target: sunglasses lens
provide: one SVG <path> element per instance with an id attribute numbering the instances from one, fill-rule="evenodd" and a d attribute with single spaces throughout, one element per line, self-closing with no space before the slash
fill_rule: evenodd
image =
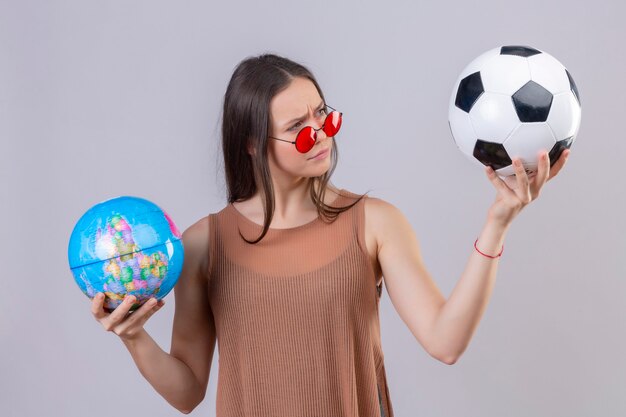
<path id="1" fill-rule="evenodd" d="M 314 145 L 317 138 L 317 134 L 314 129 L 309 126 L 307 126 L 300 131 L 296 139 L 296 148 L 299 152 L 304 153 L 308 152 Z"/>
<path id="2" fill-rule="evenodd" d="M 342 114 L 337 111 L 332 111 L 327 117 L 324 124 L 324 131 L 326 135 L 330 137 L 335 136 L 340 129 L 342 122 Z"/>

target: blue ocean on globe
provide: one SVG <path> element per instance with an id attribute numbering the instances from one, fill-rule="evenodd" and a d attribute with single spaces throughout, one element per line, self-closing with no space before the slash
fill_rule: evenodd
<path id="1" fill-rule="evenodd" d="M 176 283 L 182 269 L 184 253 L 180 232 L 167 213 L 155 204 L 143 198 L 128 196 L 120 196 L 99 203 L 90 208 L 77 222 L 70 236 L 68 250 L 69 265 L 75 281 L 84 294 L 91 299 L 99 292 L 105 293 L 104 309 L 111 311 L 117 307 L 128 294 L 137 297 L 131 311 L 135 310 L 153 296 L 159 301 L 170 292 Z"/>

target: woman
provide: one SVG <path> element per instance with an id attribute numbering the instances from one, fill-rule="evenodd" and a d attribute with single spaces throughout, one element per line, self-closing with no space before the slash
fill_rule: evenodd
<path id="1" fill-rule="evenodd" d="M 283 57 L 267 54 L 243 60 L 234 71 L 224 98 L 222 137 L 229 205 L 201 219 L 184 231 L 185 262 L 175 290 L 175 312 L 170 353 L 163 351 L 142 327 L 164 302 L 152 299 L 130 315 L 131 297 L 108 315 L 103 309 L 102 293 L 93 299 L 92 312 L 105 329 L 120 336 L 143 376 L 169 403 L 185 414 L 194 409 L 205 397 L 216 339 L 220 348 L 216 416 L 393 416 L 381 345 L 378 312 L 383 277 L 393 305 L 420 344 L 433 357 L 447 364 L 454 364 L 467 347 L 491 295 L 506 232 L 519 211 L 538 196 L 545 182 L 560 171 L 570 151 L 565 150 L 551 169 L 547 151 L 540 156 L 538 173 L 529 179 L 519 160 L 515 159 L 516 177 L 503 181 L 488 167 L 485 173 L 498 192 L 457 286 L 446 301 L 423 265 L 416 236 L 404 215 L 393 205 L 381 199 L 337 189 L 329 181 L 339 155 L 333 137 L 341 128 L 342 114 L 328 105 L 314 76 L 305 67 Z"/>

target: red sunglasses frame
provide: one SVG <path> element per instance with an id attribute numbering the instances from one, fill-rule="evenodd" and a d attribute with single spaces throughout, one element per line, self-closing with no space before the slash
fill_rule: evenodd
<path id="1" fill-rule="evenodd" d="M 330 137 L 332 137 L 338 133 L 342 125 L 343 113 L 338 111 L 331 106 L 325 104 L 325 107 L 332 109 L 332 112 L 328 113 L 321 128 L 316 129 L 310 126 L 303 127 L 298 133 L 295 141 L 291 141 L 270 136 L 268 136 L 269 138 L 294 144 L 297 150 L 301 153 L 306 153 L 312 149 L 317 139 L 317 131 L 322 130 Z M 339 113 L 338 122 L 335 132 L 327 130 L 327 122 L 336 116 L 332 115 L 335 113 Z"/>

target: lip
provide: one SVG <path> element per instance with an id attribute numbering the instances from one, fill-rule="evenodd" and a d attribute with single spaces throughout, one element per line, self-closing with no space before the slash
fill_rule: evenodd
<path id="1" fill-rule="evenodd" d="M 328 148 L 319 152 L 314 156 L 308 159 L 315 159 L 321 156 L 327 156 L 325 155 L 329 152 L 329 148 Z"/>

